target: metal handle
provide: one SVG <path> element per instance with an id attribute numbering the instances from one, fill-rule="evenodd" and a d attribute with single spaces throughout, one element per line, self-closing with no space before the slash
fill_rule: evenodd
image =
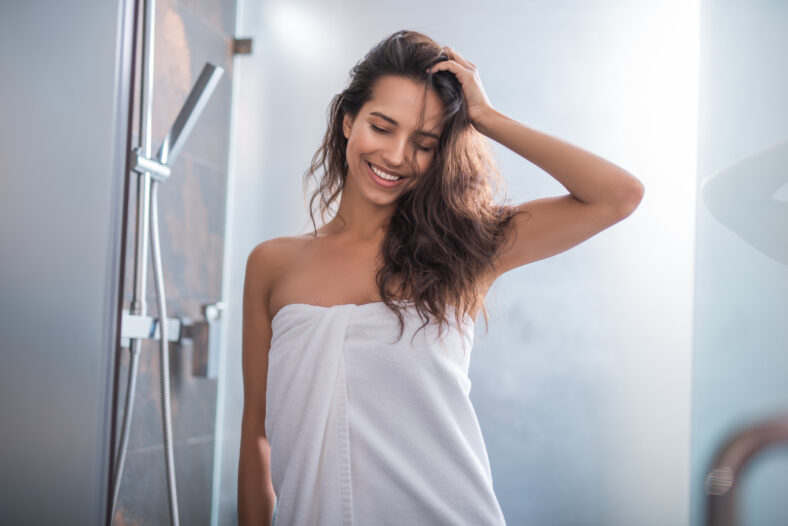
<path id="1" fill-rule="evenodd" d="M 714 461 L 705 481 L 705 488 L 707 496 L 707 526 L 735 526 L 738 522 L 736 515 L 736 494 L 738 489 L 736 484 L 742 471 L 757 454 L 768 447 L 788 442 L 788 416 L 780 416 L 739 431 L 729 438 L 718 451 Z"/>
<path id="2" fill-rule="evenodd" d="M 186 319 L 182 337 L 191 341 L 192 351 L 192 375 L 208 379 L 218 379 L 221 335 L 221 314 L 225 307 L 223 302 L 203 306 L 204 320 L 192 323 Z"/>

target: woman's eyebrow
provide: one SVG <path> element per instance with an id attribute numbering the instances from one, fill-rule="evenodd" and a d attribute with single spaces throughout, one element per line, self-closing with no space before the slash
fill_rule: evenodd
<path id="1" fill-rule="evenodd" d="M 380 112 L 374 111 L 369 114 L 382 118 L 390 123 L 395 126 L 399 125 L 397 121 L 390 117 Z M 414 133 L 422 135 L 433 138 L 437 140 L 439 139 L 439 136 L 433 133 L 422 130 L 419 130 Z"/>

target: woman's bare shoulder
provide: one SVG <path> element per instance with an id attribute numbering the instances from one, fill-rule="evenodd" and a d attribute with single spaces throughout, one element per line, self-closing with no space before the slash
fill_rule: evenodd
<path id="1" fill-rule="evenodd" d="M 246 267 L 246 279 L 257 283 L 256 287 L 259 293 L 268 299 L 276 286 L 287 273 L 313 245 L 317 239 L 310 234 L 296 236 L 284 236 L 269 239 L 258 244 L 251 251 L 248 257 Z"/>
<path id="2" fill-rule="evenodd" d="M 266 273 L 277 270 L 288 265 L 292 258 L 302 250 L 308 247 L 315 238 L 309 234 L 297 236 L 284 236 L 269 239 L 260 243 L 253 248 L 248 256 L 247 265 L 247 272 L 251 271 L 263 271 L 267 269 Z"/>

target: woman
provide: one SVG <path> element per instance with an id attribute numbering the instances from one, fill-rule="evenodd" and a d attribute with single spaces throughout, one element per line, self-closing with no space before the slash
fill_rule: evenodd
<path id="1" fill-rule="evenodd" d="M 330 221 L 305 236 L 272 239 L 257 246 L 248 257 L 244 294 L 243 365 L 245 399 L 239 472 L 239 516 L 241 524 L 270 524 L 276 500 L 276 524 L 295 524 L 504 524 L 504 519 L 494 493 L 488 458 L 469 395 L 468 364 L 475 319 L 484 308 L 484 296 L 495 279 L 507 271 L 567 250 L 631 214 L 643 196 L 643 185 L 626 171 L 594 155 L 508 118 L 494 109 L 484 92 L 477 68 L 459 54 L 416 32 L 400 31 L 381 41 L 351 71 L 351 83 L 331 103 L 329 128 L 304 180 L 319 183 L 309 205 L 313 223 L 316 200 L 322 216 L 334 214 Z M 569 195 L 535 200 L 514 206 L 495 203 L 495 191 L 502 186 L 484 136 L 499 142 L 545 170 L 569 190 Z"/>

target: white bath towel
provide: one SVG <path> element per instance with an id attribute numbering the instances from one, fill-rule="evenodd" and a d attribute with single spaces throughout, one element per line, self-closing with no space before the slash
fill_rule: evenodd
<path id="1" fill-rule="evenodd" d="M 476 415 L 469 397 L 471 386 L 468 371 L 474 331 L 473 320 L 466 314 L 462 326 L 443 330 L 442 341 L 433 323 L 414 334 L 422 323 L 412 304 L 407 304 L 404 334 L 397 344 L 398 318 L 381 302 L 358 305 L 346 304 L 327 307 L 298 303 L 284 306 L 273 319 L 268 371 L 265 428 L 271 448 L 271 473 L 277 500 L 275 526 L 496 525 L 506 524 L 494 492 L 488 456 Z"/>

